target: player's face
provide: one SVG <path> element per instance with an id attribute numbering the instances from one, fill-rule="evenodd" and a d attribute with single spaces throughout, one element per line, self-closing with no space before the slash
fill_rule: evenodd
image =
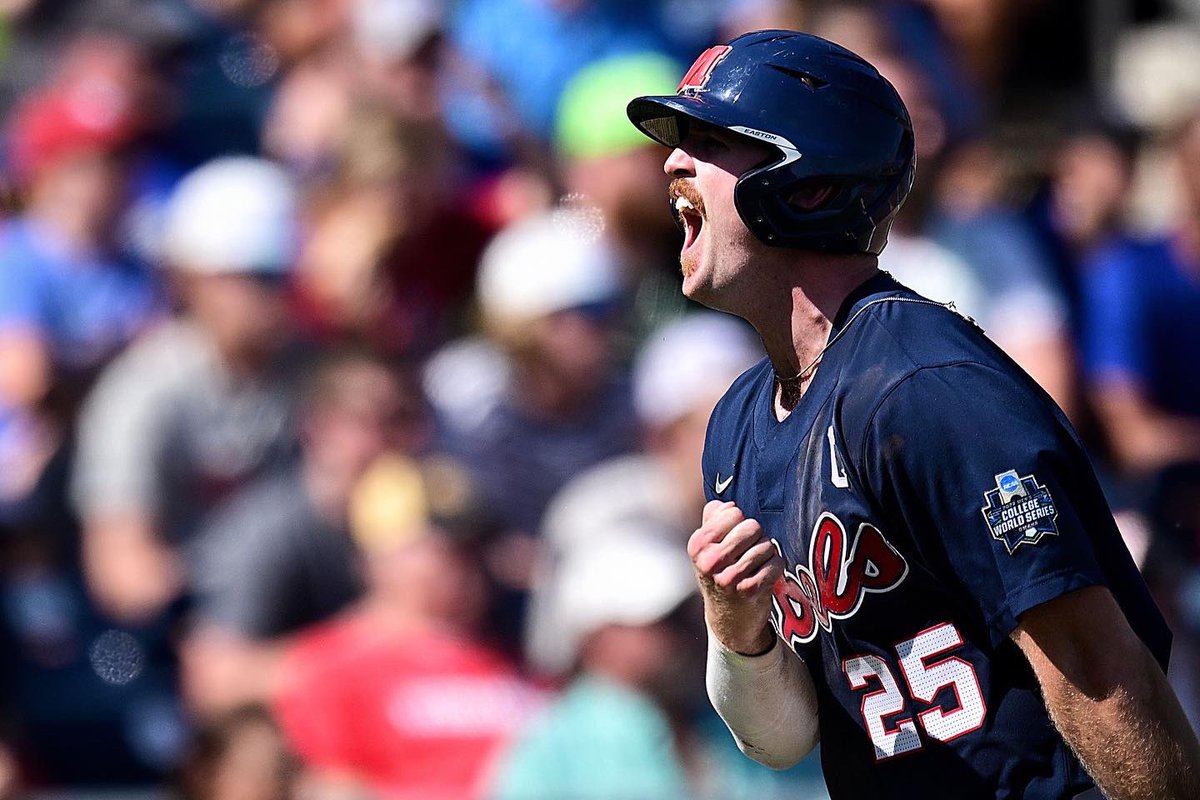
<path id="1" fill-rule="evenodd" d="M 684 294 L 692 299 L 715 308 L 724 308 L 720 299 L 754 255 L 764 247 L 745 226 L 734 206 L 734 188 L 740 176 L 769 157 L 770 150 L 710 125 L 690 122 L 688 135 L 667 159 L 663 168 L 671 178 L 671 200 L 683 223 L 685 231 L 680 257 Z"/>

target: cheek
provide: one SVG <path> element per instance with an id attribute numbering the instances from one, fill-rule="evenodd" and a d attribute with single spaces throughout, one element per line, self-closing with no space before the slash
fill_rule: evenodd
<path id="1" fill-rule="evenodd" d="M 721 205 L 718 213 L 710 215 L 707 224 L 711 224 L 711 236 L 710 241 L 727 252 L 736 252 L 744 249 L 750 244 L 754 237 L 742 220 L 730 199 L 730 203 Z"/>

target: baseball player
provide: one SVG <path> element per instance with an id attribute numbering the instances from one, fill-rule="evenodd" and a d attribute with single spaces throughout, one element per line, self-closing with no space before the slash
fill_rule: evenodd
<path id="1" fill-rule="evenodd" d="M 1103 792 L 1117 798 L 1200 798 L 1200 748 L 1164 675 L 1171 636 L 1123 544 L 1079 440 L 1054 402 L 964 316 L 909 291 L 876 266 L 893 218 L 913 183 L 912 123 L 898 94 L 870 64 L 843 48 L 807 34 L 763 30 L 704 51 L 671 96 L 639 97 L 629 104 L 629 117 L 645 134 L 673 149 L 665 165 L 684 238 L 681 260 L 685 295 L 748 320 L 761 335 L 768 357 L 737 379 L 712 414 L 702 460 L 708 503 L 688 548 L 700 581 L 710 632 L 708 694 L 744 752 L 771 767 L 790 766 L 819 743 L 829 792 L 836 798 L 1071 798 Z"/>

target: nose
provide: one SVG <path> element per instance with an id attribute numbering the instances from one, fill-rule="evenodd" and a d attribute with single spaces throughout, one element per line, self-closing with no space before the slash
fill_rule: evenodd
<path id="1" fill-rule="evenodd" d="M 676 147 L 668 157 L 664 164 L 664 172 L 669 176 L 673 178 L 684 177 L 695 177 L 695 165 L 692 157 L 681 148 Z"/>

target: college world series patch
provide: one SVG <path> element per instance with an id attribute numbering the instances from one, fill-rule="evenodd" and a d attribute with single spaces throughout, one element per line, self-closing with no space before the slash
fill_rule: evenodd
<path id="1" fill-rule="evenodd" d="M 1034 475 L 1019 476 L 1015 470 L 1010 470 L 995 476 L 996 488 L 986 491 L 984 496 L 985 502 L 982 512 L 993 537 L 1004 544 L 1009 554 L 1013 554 L 1022 545 L 1035 545 L 1045 536 L 1059 534 L 1056 525 L 1057 510 L 1049 491 L 1037 482 Z"/>

